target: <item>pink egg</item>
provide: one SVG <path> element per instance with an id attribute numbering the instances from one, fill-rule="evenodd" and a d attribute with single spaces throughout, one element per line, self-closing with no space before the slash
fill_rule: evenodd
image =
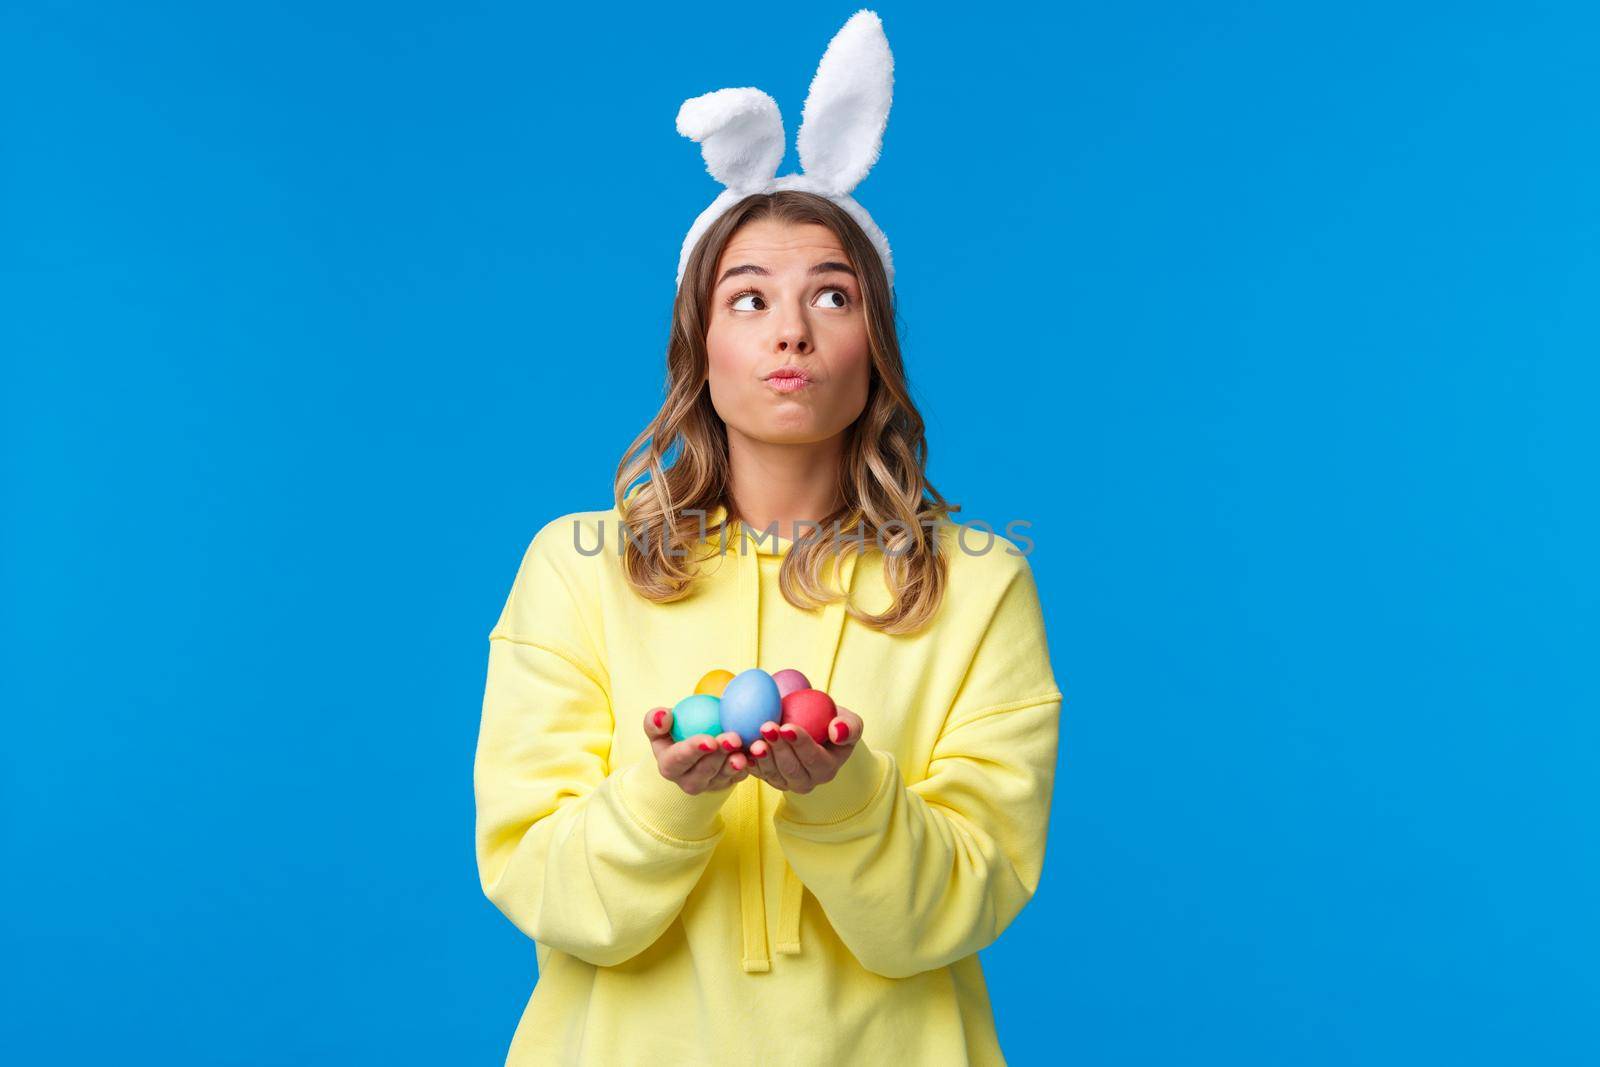
<path id="1" fill-rule="evenodd" d="M 779 670 L 771 676 L 778 687 L 780 698 L 788 696 L 792 692 L 811 688 L 809 681 L 803 673 L 794 669 Z"/>

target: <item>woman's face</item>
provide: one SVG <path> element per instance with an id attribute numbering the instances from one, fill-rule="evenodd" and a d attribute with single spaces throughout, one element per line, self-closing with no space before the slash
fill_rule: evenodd
<path id="1" fill-rule="evenodd" d="M 717 265 L 707 330 L 708 378 L 713 405 L 732 433 L 769 443 L 802 444 L 826 441 L 849 427 L 865 408 L 870 376 L 870 350 L 860 288 L 843 245 L 828 227 L 813 223 L 791 224 L 765 219 L 745 224 L 728 240 Z M 787 380 L 774 372 L 800 375 Z"/>

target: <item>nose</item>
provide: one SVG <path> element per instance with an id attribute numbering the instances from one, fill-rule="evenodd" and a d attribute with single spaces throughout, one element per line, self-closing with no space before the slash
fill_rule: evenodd
<path id="1" fill-rule="evenodd" d="M 781 354 L 808 354 L 814 348 L 804 316 L 797 312 L 791 312 L 779 326 L 776 342 L 776 351 Z"/>

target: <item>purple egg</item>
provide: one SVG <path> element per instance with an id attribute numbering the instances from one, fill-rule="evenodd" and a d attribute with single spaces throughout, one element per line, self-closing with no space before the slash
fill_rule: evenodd
<path id="1" fill-rule="evenodd" d="M 781 696 L 773 677 L 762 669 L 754 668 L 742 672 L 729 681 L 721 696 L 720 711 L 722 730 L 736 732 L 746 746 L 760 738 L 760 726 L 767 722 L 779 723 L 781 719 Z"/>
<path id="2" fill-rule="evenodd" d="M 810 683 L 804 674 L 795 669 L 786 669 L 776 672 L 772 677 L 778 688 L 780 699 L 795 691 L 812 688 Z"/>

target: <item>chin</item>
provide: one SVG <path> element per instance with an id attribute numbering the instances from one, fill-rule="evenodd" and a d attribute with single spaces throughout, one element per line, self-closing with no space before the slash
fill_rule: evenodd
<path id="1" fill-rule="evenodd" d="M 812 444 L 826 441 L 836 433 L 809 423 L 804 425 L 772 425 L 764 426 L 750 436 L 765 443 L 791 445 Z"/>

